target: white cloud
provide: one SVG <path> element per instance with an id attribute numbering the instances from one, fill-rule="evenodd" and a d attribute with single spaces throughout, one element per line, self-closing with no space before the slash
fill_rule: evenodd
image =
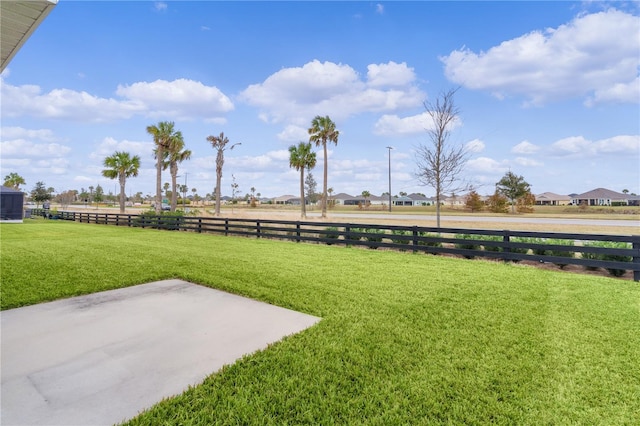
<path id="1" fill-rule="evenodd" d="M 640 135 L 621 135 L 596 141 L 591 141 L 581 136 L 568 137 L 557 141 L 551 145 L 551 153 L 556 156 L 563 157 L 590 157 L 611 154 L 617 154 L 627 156 L 637 156 L 640 152 Z"/>
<path id="2" fill-rule="evenodd" d="M 35 139 L 50 142 L 58 141 L 58 138 L 54 136 L 53 131 L 46 129 L 41 129 L 35 130 L 31 129 L 27 129 L 20 127 L 2 127 L 0 130 L 0 139 L 5 140 L 24 138 L 29 139 Z"/>
<path id="3" fill-rule="evenodd" d="M 602 102 L 637 102 L 640 95 L 640 86 L 637 82 L 640 63 L 640 36 L 640 19 L 636 16 L 612 9 L 604 12 L 578 16 L 570 22 L 555 29 L 550 28 L 543 31 L 535 31 L 492 47 L 486 52 L 475 53 L 465 48 L 454 51 L 441 59 L 445 66 L 445 73 L 448 79 L 471 89 L 488 90 L 499 98 L 512 95 L 523 96 L 532 104 L 541 104 L 550 100 L 578 97 L 584 98 L 587 104 Z"/>
<path id="4" fill-rule="evenodd" d="M 368 68 L 372 74 L 372 81 L 363 81 L 354 69 L 347 65 L 315 60 L 300 67 L 285 68 L 271 75 L 262 83 L 251 85 L 241 93 L 240 99 L 249 104 L 261 108 L 260 116 L 265 122 L 284 122 L 301 126 L 307 125 L 313 116 L 330 114 L 334 121 L 344 119 L 353 115 L 365 112 L 377 112 L 394 111 L 420 105 L 425 95 L 416 87 L 408 75 L 414 73 L 403 64 L 388 63 Z"/>
<path id="5" fill-rule="evenodd" d="M 367 80 L 368 85 L 372 87 L 396 87 L 410 85 L 417 79 L 413 68 L 408 67 L 405 62 L 399 64 L 391 61 L 386 64 L 372 64 L 368 65 Z"/>
<path id="6" fill-rule="evenodd" d="M 80 92 L 68 89 L 55 89 L 42 94 L 41 87 L 33 85 L 13 86 L 0 79 L 0 88 L 3 101 L 2 115 L 10 117 L 27 116 L 93 122 L 105 122 L 130 118 L 136 115 L 141 115 L 149 117 L 170 116 L 176 119 L 188 119 L 193 118 L 214 119 L 234 108 L 230 99 L 215 87 L 204 85 L 197 81 L 182 79 L 171 81 L 158 80 L 150 83 L 140 82 L 127 86 L 118 86 L 116 93 L 125 99 L 101 98 L 90 94 L 84 91 Z"/>
<path id="7" fill-rule="evenodd" d="M 385 114 L 375 123 L 373 133 L 377 135 L 388 136 L 409 135 L 423 133 L 429 128 L 432 123 L 432 119 L 427 112 L 425 112 L 420 114 L 402 118 L 396 115 L 391 115 Z"/>
<path id="8" fill-rule="evenodd" d="M 12 86 L 1 79 L 0 84 L 0 92 L 3 101 L 2 116 L 16 117 L 25 115 L 48 118 L 98 122 L 129 118 L 135 114 L 144 112 L 144 105 L 130 101 L 121 101 L 96 97 L 84 91 L 80 92 L 66 89 L 55 89 L 47 93 L 41 93 L 40 87 L 35 85 Z"/>
<path id="9" fill-rule="evenodd" d="M 118 86 L 116 93 L 135 102 L 139 102 L 145 105 L 151 117 L 159 117 L 170 116 L 176 119 L 187 119 L 195 117 L 212 118 L 224 113 L 231 111 L 234 107 L 230 99 L 215 87 L 206 86 L 200 82 L 186 79 L 178 79 L 173 81 L 159 80 L 150 83 L 144 82 L 135 83 L 129 86 Z"/>
<path id="10" fill-rule="evenodd" d="M 516 154 L 527 155 L 534 154 L 540 150 L 540 147 L 525 140 L 514 146 L 511 150 L 512 153 Z"/>
<path id="11" fill-rule="evenodd" d="M 475 172 L 480 173 L 497 174 L 501 174 L 505 172 L 509 169 L 508 165 L 504 162 L 499 162 L 493 159 L 486 157 L 481 157 L 467 161 L 465 169 L 467 171 Z"/>
<path id="12" fill-rule="evenodd" d="M 515 159 L 515 163 L 521 166 L 528 167 L 539 167 L 544 166 L 544 163 L 528 158 L 522 157 L 518 157 Z"/>
<path id="13" fill-rule="evenodd" d="M 112 155 L 117 151 L 124 151 L 130 153 L 132 156 L 137 155 L 142 159 L 147 158 L 153 151 L 155 145 L 151 142 L 144 142 L 124 140 L 119 141 L 111 137 L 106 137 L 100 142 L 95 151 L 88 155 L 92 159 L 97 159 L 101 161 L 108 156 Z"/>
<path id="14" fill-rule="evenodd" d="M 427 111 L 413 116 L 401 117 L 394 115 L 386 114 L 380 117 L 374 125 L 373 134 L 385 136 L 403 136 L 424 133 L 434 127 L 434 123 L 432 118 Z M 458 117 L 449 125 L 449 130 L 453 130 L 462 125 L 462 121 Z"/>
<path id="15" fill-rule="evenodd" d="M 280 141 L 291 142 L 308 141 L 309 136 L 307 128 L 299 126 L 293 125 L 287 125 L 283 131 L 276 136 Z"/>
<path id="16" fill-rule="evenodd" d="M 597 141 L 593 143 L 596 154 L 613 154 L 636 155 L 640 154 L 640 135 L 621 135 Z"/>
<path id="17" fill-rule="evenodd" d="M 640 87 L 640 77 L 638 77 L 634 80 L 627 83 L 618 83 L 600 90 L 595 90 L 593 96 L 587 99 L 585 103 L 587 106 L 591 106 L 605 102 L 615 102 L 636 103 L 639 101 Z"/>
<path id="18" fill-rule="evenodd" d="M 230 178 L 230 174 L 224 171 L 233 169 L 238 171 L 238 173 L 274 172 L 274 170 L 284 170 L 289 168 L 289 153 L 287 149 L 281 149 L 254 156 L 235 156 L 230 153 L 236 153 L 236 151 L 225 151 L 225 162 L 223 174 Z M 211 170 L 215 174 L 215 168 L 216 160 L 214 155 L 203 157 L 195 157 L 191 159 L 192 165 L 198 169 Z"/>
<path id="19" fill-rule="evenodd" d="M 154 2 L 154 9 L 159 12 L 163 12 L 167 10 L 168 9 L 168 5 L 166 4 L 168 3 L 156 1 L 158 2 Z"/>
<path id="20" fill-rule="evenodd" d="M 8 158 L 41 157 L 63 157 L 71 151 L 71 148 L 57 143 L 35 143 L 31 141 L 23 139 L 13 139 L 15 140 L 4 141 L 0 142 L 0 152 L 2 152 L 3 162 Z"/>
<path id="21" fill-rule="evenodd" d="M 381 15 L 384 14 L 384 5 L 379 3 L 375 5 L 376 13 Z"/>
<path id="22" fill-rule="evenodd" d="M 474 153 L 478 153 L 484 151 L 485 147 L 485 143 L 478 139 L 475 139 L 465 144 L 465 149 L 466 147 L 467 152 Z"/>

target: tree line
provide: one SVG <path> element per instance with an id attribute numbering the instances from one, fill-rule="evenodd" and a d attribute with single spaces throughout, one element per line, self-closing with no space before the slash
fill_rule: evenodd
<path id="1" fill-rule="evenodd" d="M 460 111 L 454 100 L 457 88 L 442 93 L 432 102 L 425 102 L 424 107 L 432 122 L 432 126 L 427 129 L 428 141 L 417 146 L 415 152 L 416 171 L 415 176 L 420 183 L 435 190 L 437 227 L 440 227 L 440 210 L 445 194 L 468 192 L 466 204 L 472 211 L 478 211 L 486 206 L 493 212 L 506 212 L 510 204 L 512 213 L 516 211 L 523 212 L 531 211 L 535 199 L 530 190 L 530 185 L 521 177 L 509 170 L 496 184 L 495 193 L 484 203 L 472 184 L 462 178 L 470 153 L 465 147 L 450 142 L 451 131 L 460 120 Z M 320 196 L 322 219 L 327 216 L 327 206 L 332 203 L 327 196 L 334 190 L 328 186 L 327 144 L 338 144 L 340 133 L 330 116 L 315 116 L 308 130 L 309 140 L 289 147 L 289 166 L 300 172 L 300 193 L 301 217 L 306 218 L 306 203 L 311 196 L 315 202 L 315 181 L 311 173 L 317 162 L 316 154 L 311 147 L 323 147 L 323 187 Z M 156 161 L 156 189 L 154 207 L 156 213 L 161 214 L 163 197 L 162 172 L 168 169 L 171 177 L 170 191 L 165 187 L 165 192 L 170 195 L 170 211 L 176 211 L 178 191 L 182 192 L 184 200 L 187 190 L 186 185 L 178 186 L 177 181 L 179 165 L 191 157 L 192 152 L 186 148 L 182 133 L 175 128 L 174 122 L 162 121 L 154 125 L 147 126 L 146 131 L 152 136 L 154 144 L 153 154 Z M 125 210 L 125 188 L 127 179 L 138 176 L 140 165 L 140 157 L 123 151 L 118 151 L 104 159 L 102 174 L 106 178 L 117 180 L 120 186 L 119 201 L 121 213 Z M 221 190 L 225 151 L 234 149 L 240 142 L 232 143 L 222 131 L 218 136 L 210 135 L 205 138 L 216 152 L 215 216 L 220 216 Z M 51 198 L 53 188 L 45 188 L 41 181 L 32 192 L 32 198 L 36 201 Z M 5 185 L 17 188 L 26 182 L 16 172 L 5 177 Z M 232 190 L 234 200 L 239 188 L 232 174 Z M 97 186 L 92 198 L 97 201 L 101 196 Z M 251 203 L 255 205 L 255 188 L 252 188 Z M 366 200 L 370 195 L 369 191 L 363 191 L 362 195 Z"/>

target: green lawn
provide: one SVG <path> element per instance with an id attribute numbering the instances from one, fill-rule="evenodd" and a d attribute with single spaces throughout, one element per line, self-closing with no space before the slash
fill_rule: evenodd
<path id="1" fill-rule="evenodd" d="M 1 308 L 5 309 L 161 279 L 177 277 L 322 317 L 317 325 L 223 369 L 180 396 L 162 402 L 129 423 L 137 425 L 243 424 L 373 424 L 377 425 L 454 424 L 579 424 L 636 425 L 640 416 L 640 285 L 634 282 L 549 271 L 522 266 L 418 254 L 94 225 L 57 221 L 32 220 L 21 224 L 0 224 Z"/>

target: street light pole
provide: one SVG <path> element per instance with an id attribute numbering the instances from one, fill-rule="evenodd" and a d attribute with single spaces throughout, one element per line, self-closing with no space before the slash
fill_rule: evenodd
<path id="1" fill-rule="evenodd" d="M 389 208 L 389 212 L 391 212 L 391 201 L 392 203 L 391 194 L 391 150 L 394 148 L 390 146 L 387 146 L 388 152 L 388 188 Z"/>

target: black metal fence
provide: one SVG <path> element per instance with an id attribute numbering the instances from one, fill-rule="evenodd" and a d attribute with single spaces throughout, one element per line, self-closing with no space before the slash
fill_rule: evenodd
<path id="1" fill-rule="evenodd" d="M 87 223 L 205 233 L 212 233 L 259 238 L 279 239 L 348 246 L 364 246 L 373 249 L 382 248 L 436 254 L 446 253 L 472 258 L 491 258 L 514 262 L 529 261 L 554 263 L 561 268 L 567 265 L 580 265 L 588 269 L 604 268 L 616 277 L 632 270 L 634 281 L 640 281 L 640 235 L 622 235 L 586 234 L 470 229 L 322 222 L 226 218 L 144 214 L 140 215 L 90 212 L 60 212 L 50 213 L 40 209 L 33 209 L 31 215 L 44 216 L 56 219 Z"/>

